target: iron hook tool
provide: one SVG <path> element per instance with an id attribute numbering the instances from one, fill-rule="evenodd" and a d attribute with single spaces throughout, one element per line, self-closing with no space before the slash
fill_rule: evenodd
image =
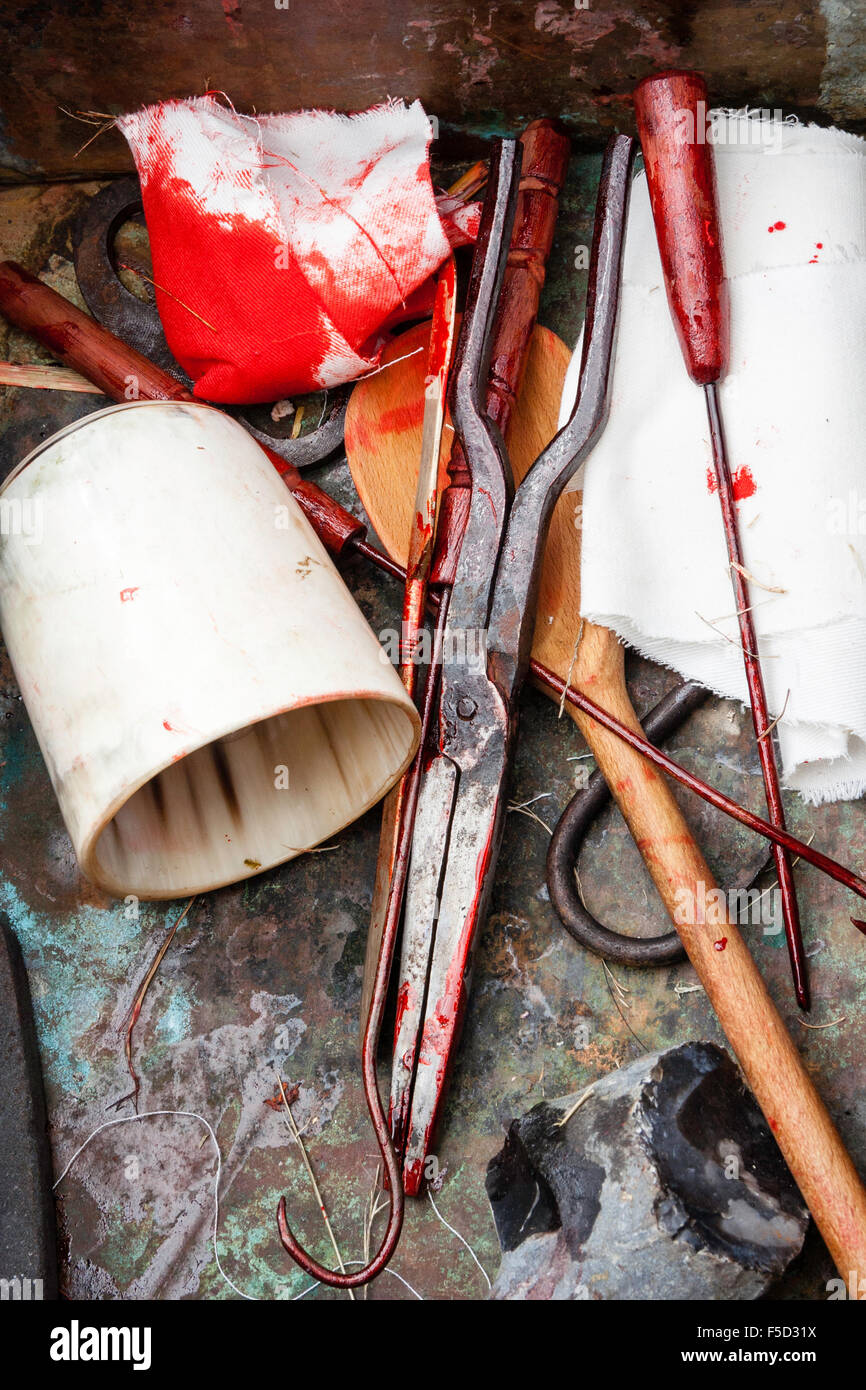
<path id="1" fill-rule="evenodd" d="M 376 1256 L 353 1275 L 331 1270 L 316 1262 L 300 1245 L 288 1226 L 285 1198 L 281 1198 L 277 1211 L 281 1243 L 294 1260 L 311 1276 L 334 1287 L 353 1288 L 368 1282 L 384 1268 L 396 1248 L 403 1220 L 404 1190 L 399 1161 L 377 1087 L 376 1052 L 399 926 L 402 897 L 398 887 L 403 860 L 407 858 L 412 830 L 411 812 L 414 808 L 415 768 L 409 775 L 399 811 L 393 854 L 389 851 L 391 886 L 384 908 L 372 993 L 363 1033 L 362 1064 L 366 1101 L 380 1151 L 390 1197 L 390 1210 L 386 1230 Z M 515 209 L 520 160 L 517 142 L 505 141 L 498 146 L 491 161 L 488 193 L 484 208 L 464 319 L 482 323 L 485 330 L 464 349 L 475 375 L 486 382 L 492 321 L 503 279 Z M 428 674 L 424 701 L 426 722 L 435 707 L 432 700 L 438 667 L 433 663 Z M 432 533 L 417 557 L 416 577 L 427 571 L 432 551 Z M 420 591 L 415 594 L 410 628 L 421 621 L 422 599 Z M 431 468 L 439 458 L 438 435 L 429 448 Z M 437 411 L 439 431 L 442 424 L 441 411 Z M 495 466 L 503 468 L 498 453 Z"/>
<path id="2" fill-rule="evenodd" d="M 606 418 L 625 220 L 634 151 L 632 139 L 616 135 L 606 150 L 596 213 L 579 392 L 571 419 L 534 463 L 509 504 L 510 472 L 503 442 L 482 408 L 494 300 L 479 294 L 466 305 L 452 392 L 452 414 L 473 474 L 471 502 L 446 624 L 437 741 L 427 758 L 420 791 L 407 892 L 401 977 L 410 986 L 399 1002 L 391 1092 L 392 1130 L 403 1155 L 403 1180 L 407 1194 L 414 1195 L 421 1186 L 464 1013 L 474 944 L 486 911 L 503 830 L 507 781 L 517 734 L 518 695 L 529 668 L 540 568 L 549 522 L 558 497 L 600 435 Z"/>

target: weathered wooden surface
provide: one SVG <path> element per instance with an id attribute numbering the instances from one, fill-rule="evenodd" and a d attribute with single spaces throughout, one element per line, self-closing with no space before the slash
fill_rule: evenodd
<path id="1" fill-rule="evenodd" d="M 215 1127 L 224 1157 L 220 1256 L 237 1286 L 258 1297 L 292 1298 L 310 1282 L 289 1264 L 278 1242 L 273 1212 L 284 1190 L 298 1230 L 321 1258 L 331 1258 L 296 1148 L 266 1098 L 274 1094 L 274 1067 L 301 1091 L 296 1107 L 346 1259 L 361 1258 L 363 1209 L 377 1166 L 357 1066 L 356 1023 L 379 828 L 378 809 L 338 837 L 334 852 L 309 855 L 247 884 L 206 895 L 183 924 L 149 994 L 135 1034 L 142 1107 L 197 1110 Z M 697 1038 L 724 1041 L 690 967 L 612 973 L 574 944 L 557 923 L 545 887 L 546 830 L 517 809 L 508 818 L 490 919 L 482 935 L 465 1030 L 438 1151 L 444 1181 L 436 1200 L 443 1215 L 470 1241 L 491 1276 L 500 1259 L 483 1177 L 510 1120 L 545 1098 L 574 1092 L 640 1053 Z M 130 1089 L 118 1028 L 162 933 L 184 905 L 143 905 L 137 919 L 81 879 L 8 662 L 0 668 L 0 902 L 21 938 L 30 974 L 45 1072 L 57 1172 L 91 1131 L 117 1113 L 106 1108 Z M 121 1126 L 95 1140 L 59 1191 L 64 1289 L 70 1297 L 233 1298 L 211 1256 L 214 1150 L 197 1120 L 164 1119 Z M 746 927 L 747 939 L 855 1159 L 866 1168 L 866 1098 L 860 1022 L 866 1000 L 866 950 L 848 918 L 853 903 L 840 888 L 800 865 L 796 871 L 815 1000 L 809 1030 L 797 1020 L 782 933 L 771 923 Z M 512 800 L 551 826 L 588 761 L 580 735 L 549 701 L 530 689 L 525 696 Z M 0 249 L 72 296 L 69 219 L 92 189 L 80 184 L 0 193 Z M 588 904 L 599 916 L 624 930 L 662 932 L 667 924 L 636 850 L 612 812 L 591 834 L 579 871 Z M 673 739 L 674 756 L 728 793 L 760 806 L 760 775 L 747 721 L 731 703 L 712 701 Z M 539 319 L 570 342 L 577 335 L 585 273 L 574 270 L 576 247 L 588 245 L 599 159 L 589 156 L 573 160 Z M 426 1298 L 476 1298 L 487 1289 L 472 1259 L 425 1202 L 412 1203 L 394 1268 Z M 97 397 L 8 389 L 0 398 L 0 476 L 46 434 L 102 404 Z M 788 796 L 786 806 L 793 831 L 856 867 L 866 856 L 866 807 L 855 802 L 809 810 Z M 687 813 L 721 883 L 755 841 L 688 799 Z M 349 581 L 376 632 L 393 627 L 401 608 L 398 586 L 359 568 Z M 789 1295 L 822 1298 L 833 1267 L 812 1236 L 782 1290 Z M 642 711 L 671 683 L 667 672 L 635 660 L 628 669 L 633 700 Z M 0 324 L 0 356 L 27 361 L 28 342 Z M 370 1290 L 370 1299 L 413 1298 L 397 1279 L 384 1274 Z M 353 499 L 344 465 L 334 465 L 321 478 L 347 504 Z"/>
<path id="2" fill-rule="evenodd" d="M 866 8 L 862 0 L 825 0 L 806 7 L 796 0 L 768 4 L 729 0 L 495 0 L 469 5 L 460 0 L 231 0 L 59 0 L 47 6 L 7 0 L 0 16 L 5 58 L 0 83 L 0 167 L 7 179 L 84 176 L 129 169 L 131 161 L 124 141 L 113 129 L 76 154 L 96 129 L 63 115 L 59 108 L 119 114 L 151 101 L 223 89 L 240 111 L 293 109 L 313 105 L 354 111 L 389 97 L 421 98 L 448 141 L 466 148 L 473 137 L 517 131 L 537 115 L 561 116 L 572 134 L 597 144 L 608 132 L 631 122 L 630 94 L 639 79 L 664 66 L 695 66 L 706 72 L 713 100 L 863 123 Z"/>

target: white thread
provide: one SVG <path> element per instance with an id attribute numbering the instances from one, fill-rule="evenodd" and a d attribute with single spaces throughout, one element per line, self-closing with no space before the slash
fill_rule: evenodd
<path id="1" fill-rule="evenodd" d="M 205 1126 L 213 1142 L 217 1157 L 217 1166 L 214 1181 L 214 1208 L 213 1241 L 214 1255 L 218 1270 L 223 1279 L 239 1296 L 248 1301 L 260 1301 L 256 1296 L 247 1294 L 236 1285 L 226 1273 L 220 1260 L 217 1242 L 218 1238 L 219 1207 L 219 1183 L 222 1167 L 221 1151 L 213 1129 L 207 1119 L 199 1113 L 181 1110 L 155 1110 L 134 1115 L 122 1117 L 103 1123 L 94 1130 L 75 1151 L 52 1187 L 52 1192 L 60 1185 L 78 1158 L 96 1136 L 105 1130 L 123 1124 L 163 1116 L 185 1117 L 197 1119 Z M 386 1267 L 384 1271 L 399 1280 L 420 1301 L 424 1301 L 423 1297 L 406 1279 L 393 1269 Z M 298 1301 L 320 1285 L 320 1281 L 316 1281 L 291 1300 Z M 362 1260 L 347 1261 L 347 1265 L 362 1265 Z M 458 1232 L 453 1233 L 463 1240 Z"/>
<path id="2" fill-rule="evenodd" d="M 399 1273 L 388 1266 L 387 1266 L 380 1272 L 389 1274 L 397 1279 L 420 1301 L 425 1301 L 422 1295 Z M 305 1297 L 315 1289 L 321 1286 L 321 1281 L 316 1281 L 294 1297 L 291 1301 L 298 1301 Z M 345 1262 L 349 1266 L 355 1266 L 363 1264 L 363 1260 L 354 1260 Z"/>
<path id="3" fill-rule="evenodd" d="M 220 1274 L 228 1285 L 241 1297 L 248 1301 L 258 1301 L 255 1297 L 244 1292 L 236 1286 L 224 1270 L 220 1260 L 217 1241 L 218 1237 L 219 1207 L 219 1183 L 222 1166 L 221 1152 L 213 1128 L 205 1117 L 195 1112 L 179 1110 L 157 1110 L 118 1118 L 104 1123 L 96 1128 L 85 1140 L 75 1152 L 52 1187 L 52 1191 L 56 1189 L 64 1179 L 82 1152 L 98 1134 L 107 1129 L 119 1125 L 161 1116 L 176 1116 L 194 1118 L 200 1121 L 206 1128 L 215 1147 L 217 1158 L 217 1166 L 214 1181 L 214 1207 L 213 1244 L 215 1260 Z"/>
<path id="4" fill-rule="evenodd" d="M 486 1281 L 488 1289 L 492 1288 L 491 1281 L 474 1251 L 463 1235 L 447 1222 L 440 1212 L 428 1187 L 427 1194 L 434 1211 L 440 1221 L 466 1248 Z"/>
<path id="5" fill-rule="evenodd" d="M 402 361 L 407 360 L 412 357 L 423 351 L 423 346 L 420 346 L 411 352 L 400 357 L 392 359 L 377 367 L 359 376 L 357 380 L 362 381 L 377 374 Z"/>

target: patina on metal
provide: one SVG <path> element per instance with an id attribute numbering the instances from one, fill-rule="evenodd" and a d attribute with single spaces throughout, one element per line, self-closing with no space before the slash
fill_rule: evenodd
<path id="1" fill-rule="evenodd" d="M 223 1154 L 220 1253 L 237 1286 L 258 1298 L 293 1298 L 309 1289 L 309 1279 L 283 1260 L 272 1208 L 288 1182 L 293 1207 L 325 1259 L 330 1250 L 301 1164 L 278 1111 L 263 1103 L 273 1095 L 275 1066 L 300 1095 L 292 1103 L 347 1260 L 362 1256 L 363 1202 L 377 1171 L 356 1064 L 357 1041 L 344 1022 L 357 1011 L 380 818 L 376 810 L 342 833 L 335 851 L 304 857 L 246 886 L 221 890 L 195 906 L 144 1004 L 138 1030 L 144 1106 L 198 1109 L 214 1124 Z M 578 948 L 561 929 L 544 884 L 548 834 L 525 814 L 509 814 L 487 924 L 480 933 L 473 996 L 436 1153 L 436 1205 L 493 1275 L 500 1255 L 482 1179 L 512 1117 L 547 1097 L 575 1093 L 647 1048 L 665 1048 L 691 1037 L 725 1040 L 689 963 L 609 975 L 598 958 Z M 81 880 L 8 662 L 0 651 L 0 827 L 4 848 L 0 896 L 20 939 L 30 974 L 57 1171 L 129 1087 L 118 1026 L 157 942 L 182 906 L 114 903 Z M 197 1122 L 169 1119 L 117 1127 L 89 1146 L 58 1190 L 63 1293 L 72 1299 L 235 1298 L 214 1264 L 211 1237 L 214 1155 Z M 797 1028 L 783 940 L 768 891 L 749 917 L 749 942 L 857 1159 L 866 1161 L 862 1054 L 857 1025 L 866 997 L 863 939 L 849 926 L 847 901 L 822 875 L 796 870 L 813 982 L 816 1031 Z M 54 184 L 1 191 L 3 253 L 22 261 L 79 306 L 67 231 L 94 184 Z M 617 813 L 608 809 L 592 828 L 579 865 L 583 892 L 596 915 L 639 935 L 669 926 L 636 847 Z M 576 727 L 534 689 L 524 688 L 512 796 L 550 824 L 570 796 L 588 750 Z M 370 1300 L 473 1299 L 487 1292 L 479 1267 L 426 1201 L 410 1207 L 395 1269 L 412 1287 L 386 1274 L 369 1287 Z M 711 699 L 670 740 L 674 759 L 754 811 L 763 805 L 753 736 L 736 702 Z M 586 269 L 574 267 L 574 247 L 588 244 L 601 156 L 577 153 L 571 164 L 540 319 L 570 342 L 579 334 Z M 74 393 L 0 390 L 2 472 L 45 437 L 101 403 Z M 860 863 L 866 853 L 866 806 L 843 801 L 815 809 L 789 794 L 786 806 L 792 830 L 805 840 L 813 834 L 843 862 Z M 678 798 L 721 883 L 756 849 L 754 836 L 708 804 L 677 788 Z M 832 1267 L 819 1236 L 811 1230 L 803 1256 L 773 1290 L 775 1299 L 824 1299 Z M 351 567 L 345 577 L 376 631 L 394 626 L 399 587 L 370 567 Z M 672 674 L 632 653 L 626 671 L 636 709 L 649 709 L 673 683 Z M 29 338 L 0 321 L 4 355 L 14 360 L 46 360 Z M 327 464 L 322 481 L 346 507 L 359 506 L 344 464 Z M 144 231 L 129 224 L 119 233 L 124 257 Z M 309 1296 L 330 1301 L 347 1295 L 323 1286 Z M 438 167 L 437 182 L 446 187 L 458 170 Z"/>

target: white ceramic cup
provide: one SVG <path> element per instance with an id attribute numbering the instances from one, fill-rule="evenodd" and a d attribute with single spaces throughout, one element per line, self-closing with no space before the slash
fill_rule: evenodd
<path id="1" fill-rule="evenodd" d="M 404 687 L 307 520 L 261 449 L 236 421 L 209 406 L 140 401 L 94 413 L 46 441 L 17 467 L 0 491 L 0 620 L 8 651 L 82 870 L 92 881 L 113 895 L 171 899 L 241 880 L 310 849 L 362 814 L 387 792 L 411 760 L 418 741 L 419 717 Z"/>

